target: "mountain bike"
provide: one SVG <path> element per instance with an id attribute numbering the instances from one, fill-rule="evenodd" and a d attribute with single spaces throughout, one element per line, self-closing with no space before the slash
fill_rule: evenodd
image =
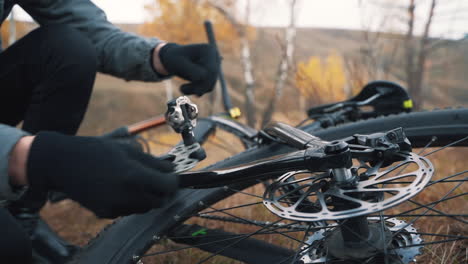
<path id="1" fill-rule="evenodd" d="M 466 169 L 451 171 L 450 175 L 432 176 L 434 168 L 427 158 L 442 152 L 450 154 L 453 168 L 457 162 L 464 165 L 464 156 L 459 156 L 450 148 L 468 145 L 468 109 L 446 109 L 416 113 L 407 113 L 362 121 L 316 131 L 313 138 L 307 131 L 312 125 L 299 129 L 282 124 L 273 125 L 265 129 L 269 142 L 261 143 L 239 154 L 201 170 L 181 174 L 183 189 L 169 206 L 141 215 L 123 217 L 107 228 L 76 257 L 77 263 L 135 263 L 153 256 L 163 263 L 185 262 L 190 256 L 198 260 L 193 263 L 229 263 L 226 259 L 216 260 L 213 256 L 222 256 L 248 263 L 409 263 L 420 254 L 423 247 L 431 247 L 443 243 L 450 243 L 449 248 L 465 246 L 466 215 L 453 206 L 466 200 L 466 189 L 462 185 L 466 179 Z M 438 196 L 432 200 L 415 195 L 429 189 L 436 189 Z M 431 223 L 444 223 L 444 230 L 425 231 Z M 274 180 L 265 191 L 263 182 L 267 179 Z M 183 250 L 184 254 L 173 257 L 169 254 Z M 431 219 L 422 226 L 416 224 L 426 219 Z M 465 256 L 458 255 L 460 264 Z M 458 263 L 453 258 L 447 263 Z M 402 127 L 403 131 L 394 127 Z"/>
<path id="2" fill-rule="evenodd" d="M 169 205 L 141 215 L 122 217 L 106 228 L 75 257 L 74 263 L 333 263 L 411 263 L 425 251 L 425 264 L 432 257 L 436 263 L 464 263 L 466 243 L 466 206 L 462 205 L 466 198 L 466 147 L 468 143 L 468 110 L 463 108 L 383 115 L 375 110 L 366 112 L 359 109 L 359 103 L 372 98 L 371 102 L 384 96 L 374 94 L 367 97 L 317 108 L 308 112 L 308 116 L 318 121 L 297 128 L 278 122 L 259 131 L 242 127 L 235 132 L 248 142 L 247 150 L 200 170 L 184 172 L 180 175 L 183 188 Z M 204 135 L 200 123 L 193 129 L 193 117 L 178 124 L 176 130 L 186 130 L 184 142 L 195 143 L 189 136 L 192 131 L 194 138 Z M 189 103 L 172 102 L 171 107 L 178 111 L 188 118 Z M 438 165 L 451 162 L 448 169 Z"/>

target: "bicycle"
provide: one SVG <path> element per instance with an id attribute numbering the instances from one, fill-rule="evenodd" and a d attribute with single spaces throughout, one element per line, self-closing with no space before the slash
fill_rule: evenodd
<path id="1" fill-rule="evenodd" d="M 429 219 L 464 230 L 467 215 L 459 212 L 443 212 L 448 209 L 434 208 L 440 204 L 452 204 L 467 196 L 461 184 L 466 180 L 466 169 L 440 178 L 427 177 L 435 171 L 430 162 L 420 155 L 428 156 L 441 152 L 455 153 L 448 148 L 468 145 L 468 109 L 448 109 L 417 113 L 405 113 L 410 105 L 408 99 L 398 102 L 403 109 L 363 112 L 358 106 L 373 103 L 380 107 L 379 99 L 385 97 L 374 89 L 383 85 L 373 83 L 374 93 L 360 99 L 315 108 L 308 111 L 308 117 L 318 121 L 296 128 L 279 124 L 258 132 L 227 119 L 218 118 L 199 122 L 194 134 L 202 144 L 213 127 L 222 126 L 246 142 L 246 151 L 198 171 L 181 174 L 184 184 L 194 189 L 183 189 L 169 206 L 143 214 L 121 218 L 103 230 L 73 261 L 80 263 L 136 263 L 154 256 L 166 264 L 191 256 L 202 262 L 229 263 L 224 257 L 247 263 L 341 263 L 410 263 L 426 248 L 439 244 L 457 242 L 466 244 L 466 236 L 438 230 L 431 232 L 424 230 L 430 227 L 417 226 L 417 221 Z M 396 177 L 407 170 L 416 175 L 417 181 L 403 180 L 370 184 L 403 188 L 416 182 L 423 185 L 412 186 L 406 195 L 412 196 L 426 189 L 446 190 L 436 201 L 419 200 L 420 196 L 403 201 L 398 212 L 393 206 L 403 198 L 394 198 L 390 205 L 381 207 L 378 201 L 391 199 L 393 193 L 384 193 L 373 188 L 374 195 L 364 195 L 356 190 L 356 184 L 372 180 L 372 173 L 385 171 L 396 166 Z M 325 148 L 340 138 L 348 144 L 343 153 L 368 150 L 376 151 L 377 145 L 365 145 L 381 140 L 389 154 L 369 160 L 361 156 L 358 170 L 348 170 L 349 158 L 341 152 L 325 154 Z M 312 175 L 309 167 L 304 167 L 303 158 L 307 150 L 311 154 L 343 155 L 337 168 L 318 168 L 326 171 Z M 319 192 L 326 193 L 330 186 L 352 193 L 351 200 L 340 197 L 333 199 L 314 199 Z M 397 127 L 402 127 L 413 148 L 422 148 L 417 154 L 403 154 L 395 148 L 408 152 L 410 147 Z M 139 132 L 149 128 L 147 121 L 131 127 Z M 341 232 L 346 238 L 346 247 L 339 246 Z M 294 211 L 288 212 L 288 203 L 298 203 Z M 183 250 L 190 251 L 173 257 L 166 255 Z M 274 180 L 264 192 L 264 182 L 268 179 Z M 323 211 L 330 206 L 332 217 L 325 216 Z M 375 201 L 371 207 L 361 206 L 368 200 Z M 411 159 L 419 159 L 416 170 Z M 462 264 L 464 255 L 457 255 L 458 261 Z M 371 234 L 371 238 L 363 239 L 361 234 Z M 314 165 L 320 165 L 324 160 L 316 159 Z M 158 252 L 143 253 L 152 248 Z M 194 248 L 200 249 L 207 253 L 195 252 Z M 153 124 L 163 121 L 153 118 Z M 250 202 L 240 196 L 255 199 Z M 361 212 L 357 212 L 360 207 L 367 207 Z M 343 183 L 339 188 L 334 181 Z M 175 243 L 186 245 L 176 248 Z M 318 139 L 303 131 L 313 133 Z M 388 137 L 400 139 L 393 142 Z M 327 160 L 329 165 L 337 160 Z M 275 155 L 284 155 L 276 160 Z M 219 261 L 214 256 L 223 256 Z M 221 226 L 231 230 L 220 230 Z"/>
<path id="2" fill-rule="evenodd" d="M 184 185 L 203 189 L 185 189 L 179 193 L 172 204 L 143 215 L 135 215 L 121 218 L 98 235 L 74 260 L 79 263 L 136 263 L 155 255 L 164 263 L 170 263 L 187 256 L 187 252 L 173 257 L 163 255 L 182 249 L 191 250 L 198 247 L 212 256 L 193 251 L 192 256 L 202 262 L 206 260 L 227 264 L 227 259 L 215 260 L 212 255 L 219 255 L 248 263 L 370 263 L 408 263 L 421 254 L 421 249 L 444 242 L 465 241 L 467 236 L 456 234 L 444 234 L 439 230 L 427 233 L 414 223 L 421 219 L 450 219 L 451 223 L 462 223 L 460 230 L 464 230 L 466 214 L 454 212 L 447 213 L 433 207 L 441 203 L 452 204 L 467 195 L 460 186 L 466 179 L 466 170 L 438 179 L 423 177 L 422 169 L 433 170 L 429 162 L 418 163 L 418 177 L 423 178 L 427 188 L 435 188 L 442 185 L 454 187 L 432 202 L 409 199 L 403 202 L 402 211 L 395 211 L 392 206 L 386 214 L 372 211 L 370 217 L 359 214 L 341 214 L 349 206 L 359 207 L 364 203 L 355 201 L 350 206 L 338 199 L 332 203 L 340 204 L 333 217 L 325 217 L 312 198 L 302 199 L 305 182 L 316 180 L 311 186 L 320 190 L 326 184 L 330 185 L 334 176 L 345 180 L 350 177 L 364 182 L 369 175 L 358 171 L 343 171 L 338 168 L 316 175 L 308 175 L 298 164 L 297 151 L 312 141 L 319 145 L 327 144 L 300 131 L 312 132 L 324 140 L 332 141 L 337 139 L 358 140 L 353 134 L 370 134 L 385 131 L 389 133 L 371 136 L 376 140 L 393 133 L 402 139 L 401 131 L 390 131 L 402 126 L 413 147 L 423 148 L 420 154 L 432 147 L 440 147 L 425 154 L 447 151 L 451 146 L 468 146 L 468 111 L 464 109 L 450 109 L 419 113 L 404 113 L 381 117 L 382 111 L 362 112 L 357 106 L 373 103 L 380 107 L 379 99 L 385 96 L 376 92 L 376 87 L 392 83 L 372 83 L 374 93 L 360 99 L 315 108 L 308 111 L 308 116 L 318 121 L 302 126 L 300 130 L 284 125 L 273 126 L 259 132 L 218 116 L 199 123 L 195 130 L 199 142 L 203 143 L 215 126 L 221 126 L 245 141 L 246 151 L 210 166 L 199 172 L 182 174 Z M 283 156 L 282 162 L 288 164 L 274 173 L 269 173 L 272 168 L 245 172 L 245 168 L 259 166 L 257 161 L 264 159 L 272 166 L 279 166 L 280 162 L 272 157 L 291 152 L 296 154 Z M 345 230 L 347 242 L 362 250 L 341 250 L 359 255 L 340 255 L 340 248 L 330 241 L 338 241 L 336 230 Z M 277 196 L 286 195 L 286 203 L 301 201 L 294 212 L 288 214 L 285 204 Z M 363 196 L 359 199 L 382 199 L 391 194 L 374 191 L 374 197 Z M 383 165 L 382 160 L 369 163 L 360 170 L 371 170 Z M 129 127 L 139 132 L 148 129 L 148 121 Z M 397 109 L 395 113 L 406 112 L 409 102 L 403 99 L 403 109 Z M 263 183 L 268 179 L 274 180 L 263 194 Z M 143 254 L 154 244 L 160 244 L 154 248 L 157 252 Z M 360 237 L 367 233 L 373 235 L 373 240 L 365 240 Z M 374 244 L 381 249 L 368 256 L 375 249 L 367 244 Z M 409 150 L 403 139 L 398 147 Z M 357 225 L 359 235 L 348 230 Z M 421 190 L 412 189 L 408 195 L 414 195 Z M 398 170 L 411 169 L 411 166 L 400 166 Z M 318 219 L 313 222 L 306 218 L 312 215 Z M 152 120 L 154 124 L 162 122 L 160 117 Z M 247 201 L 239 196 L 249 197 L 257 201 Z M 174 243 L 187 245 L 174 249 Z M 296 162 L 286 162 L 292 155 Z M 237 165 L 237 169 L 221 170 Z M 328 206 L 322 199 L 322 209 Z M 426 241 L 436 237 L 443 239 L 432 241 Z M 231 231 L 217 229 L 224 226 Z M 345 184 L 342 188 L 354 188 Z M 221 202 L 222 208 L 218 208 L 217 202 Z M 423 208 L 423 213 L 415 214 Z M 377 230 L 384 231 L 381 236 Z M 408 184 L 403 181 L 396 184 Z M 273 222 L 271 217 L 278 217 Z M 342 220 L 347 217 L 353 220 Z M 217 182 L 218 177 L 224 179 Z"/>
<path id="3" fill-rule="evenodd" d="M 220 209 L 213 206 L 216 202 L 221 201 L 237 193 L 258 199 L 265 197 L 243 191 L 247 187 L 255 185 L 258 179 L 279 178 L 286 182 L 292 175 L 301 176 L 297 173 L 305 168 L 291 162 L 276 173 L 267 173 L 269 168 L 246 173 L 245 169 L 256 165 L 244 165 L 250 162 L 297 150 L 298 146 L 304 146 L 310 136 L 291 127 L 283 126 L 274 133 L 276 127 L 270 127 L 268 135 L 286 143 L 273 142 L 252 148 L 240 154 L 206 168 L 205 172 L 183 173 L 187 186 L 206 187 L 217 187 L 206 189 L 185 189 L 179 193 L 175 201 L 166 208 L 157 209 L 143 215 L 135 215 L 122 218 L 106 229 L 77 256 L 78 263 L 135 263 L 145 256 L 142 252 L 146 251 L 153 243 L 170 240 L 197 247 L 209 252 L 216 253 L 249 263 L 276 263 L 289 257 L 296 256 L 306 263 L 323 263 L 323 246 L 326 234 L 338 226 L 336 220 L 344 217 L 324 218 L 313 225 L 301 218 L 290 217 L 272 222 L 248 218 L 236 215 L 236 211 L 247 212 L 246 207 L 252 207 L 259 211 L 263 202 L 249 202 Z M 403 127 L 413 147 L 419 147 L 426 151 L 428 147 L 441 147 L 426 154 L 431 155 L 452 146 L 466 146 L 468 142 L 468 109 L 448 109 L 418 113 L 407 113 L 357 122 L 317 131 L 315 135 L 325 140 L 344 138 L 357 133 L 366 134 Z M 415 207 L 399 213 L 403 217 L 414 217 L 415 220 L 398 219 L 393 212 L 382 215 L 375 214 L 365 220 L 376 226 L 383 223 L 378 217 L 386 217 L 384 225 L 397 239 L 392 246 L 402 249 L 403 263 L 408 263 L 419 254 L 421 247 L 438 243 L 465 240 L 466 236 L 449 234 L 418 232 L 413 222 L 421 218 L 449 218 L 454 222 L 465 223 L 466 214 L 445 213 L 433 207 L 438 204 L 453 202 L 453 200 L 463 198 L 466 194 L 459 188 L 466 178 L 456 178 L 467 174 L 465 170 L 440 179 L 428 181 L 428 188 L 437 186 L 454 184 L 458 188 L 453 188 L 436 201 L 423 204 L 412 199 L 405 203 L 417 203 Z M 302 237 L 307 239 L 299 250 L 293 251 L 273 245 L 267 245 L 259 239 L 249 239 L 255 235 L 274 235 L 298 242 L 288 234 L 294 232 L 302 233 Z M 233 222 L 237 225 L 257 226 L 259 230 L 248 233 L 235 234 L 206 227 L 202 227 L 189 222 L 183 223 L 191 217 L 200 218 L 207 223 L 216 222 L 229 223 Z M 439 236 L 445 238 L 437 241 L 421 242 L 422 236 Z M 212 182 L 213 177 L 222 176 L 224 172 L 232 178 L 218 182 Z M 236 244 L 235 250 L 224 248 L 235 239 L 242 240 Z M 237 170 L 232 168 L 226 171 L 243 172 L 239 174 L 231 174 L 220 169 L 239 165 Z M 275 166 L 280 162 L 270 158 L 268 165 Z M 423 169 L 432 170 L 430 163 L 424 162 Z M 426 210 L 421 214 L 413 213 L 417 207 Z M 310 125 L 303 128 L 307 131 L 314 126 Z M 279 190 L 273 189 L 269 194 L 273 195 Z M 389 263 L 397 263 L 393 256 Z M 214 176 L 210 174 L 217 170 L 221 170 Z M 367 263 L 374 263 L 375 259 L 369 259 Z M 228 185 L 234 178 L 237 183 Z M 394 229 L 403 226 L 402 232 Z M 256 247 L 253 255 L 251 247 Z M 236 254 L 244 251 L 249 254 Z M 287 198 L 294 201 L 295 196 Z M 320 179 L 329 179 L 322 175 Z M 166 263 L 170 263 L 170 259 L 165 259 Z M 328 263 L 337 263 L 327 259 Z M 460 193 L 452 195 L 455 190 Z M 278 243 L 286 243 L 280 239 Z M 207 176 L 209 181 L 202 179 Z M 311 230 L 317 231 L 310 235 Z M 297 188 L 291 193 L 297 193 Z M 255 217 L 265 217 L 260 214 Z"/>

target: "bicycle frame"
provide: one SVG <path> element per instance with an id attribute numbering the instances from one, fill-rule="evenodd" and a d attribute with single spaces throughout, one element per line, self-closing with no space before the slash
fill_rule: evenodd
<path id="1" fill-rule="evenodd" d="M 316 137 L 296 128 L 281 123 L 277 123 L 270 126 L 265 130 L 270 136 L 279 138 L 288 145 L 301 150 L 297 150 L 289 153 L 269 157 L 252 162 L 217 170 L 206 170 L 184 173 L 180 175 L 181 187 L 202 188 L 218 187 L 253 180 L 262 180 L 278 177 L 288 172 L 306 170 L 313 172 L 326 172 L 333 169 L 349 169 L 352 165 L 352 157 L 358 157 L 368 161 L 383 160 L 400 151 L 411 151 L 411 147 L 401 128 L 384 133 L 378 133 L 367 136 L 359 135 L 347 138 L 341 141 L 328 142 Z M 341 171 L 337 177 L 339 181 L 345 181 L 346 176 Z M 390 163 L 399 159 L 391 158 Z M 386 137 L 391 134 L 392 140 Z M 356 141 L 362 145 L 355 145 Z"/>

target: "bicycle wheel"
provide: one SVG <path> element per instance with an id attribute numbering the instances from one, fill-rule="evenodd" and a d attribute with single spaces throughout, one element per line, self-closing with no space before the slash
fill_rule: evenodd
<path id="1" fill-rule="evenodd" d="M 264 189 L 253 182 L 218 188 L 180 191 L 176 200 L 165 208 L 156 209 L 142 215 L 134 215 L 121 218 L 105 229 L 76 256 L 75 263 L 135 263 L 141 260 L 145 263 L 240 263 L 355 263 L 351 261 L 329 260 L 322 243 L 325 231 L 334 229 L 336 222 L 330 221 L 314 224 L 287 220 L 274 216 L 262 206 L 262 194 L 255 191 Z M 464 263 L 466 243 L 466 206 L 462 206 L 467 197 L 464 183 L 467 171 L 464 160 L 468 154 L 467 149 L 450 147 L 468 145 L 468 109 L 448 109 L 429 112 L 402 114 L 358 122 L 316 132 L 315 135 L 327 140 L 339 139 L 357 133 L 363 134 L 389 130 L 398 127 L 403 127 L 412 144 L 429 157 L 440 155 L 432 161 L 439 172 L 420 195 L 408 200 L 399 206 L 383 212 L 384 220 L 379 222 L 392 234 L 390 243 L 392 250 L 397 252 L 396 257 L 381 259 L 379 255 L 374 258 L 360 259 L 357 263 L 410 263 L 416 257 L 423 259 L 423 263 Z M 289 147 L 277 144 L 250 149 L 240 154 L 213 165 L 211 169 L 227 167 L 290 151 Z M 373 218 L 368 218 L 369 222 L 380 223 Z M 421 257 L 422 247 L 426 249 Z"/>

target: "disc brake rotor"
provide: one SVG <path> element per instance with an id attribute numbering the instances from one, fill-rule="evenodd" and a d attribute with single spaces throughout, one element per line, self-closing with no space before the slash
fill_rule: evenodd
<path id="1" fill-rule="evenodd" d="M 387 255 L 397 258 L 399 263 L 407 264 L 415 261 L 415 257 L 421 254 L 422 246 L 419 245 L 424 242 L 420 236 L 421 235 L 416 234 L 417 230 L 412 226 L 401 220 L 394 218 L 385 219 L 385 228 L 389 230 L 392 235 L 392 239 L 387 250 Z M 325 245 L 325 240 L 327 239 L 327 235 L 334 229 L 332 228 L 320 230 L 309 236 L 301 250 L 301 260 L 304 264 L 317 263 L 325 263 L 334 260 L 332 257 L 328 256 L 328 251 Z M 379 217 L 368 217 L 368 222 L 380 223 Z M 368 260 L 355 260 L 361 263 L 374 263 L 375 259 L 370 259 Z"/>
<path id="2" fill-rule="evenodd" d="M 432 164 L 426 159 L 413 153 L 400 153 L 403 160 L 397 164 L 383 168 L 381 163 L 371 166 L 361 162 L 359 166 L 355 166 L 352 170 L 357 171 L 364 170 L 365 172 L 356 177 L 356 183 L 351 186 L 342 186 L 338 184 L 328 175 L 308 175 L 309 171 L 295 171 L 289 172 L 280 177 L 267 188 L 264 194 L 264 205 L 273 213 L 282 218 L 298 221 L 309 222 L 328 220 L 338 220 L 367 215 L 388 209 L 407 200 L 423 190 L 432 177 L 434 170 Z M 342 207 L 338 206 L 340 202 L 350 204 L 352 206 Z M 408 167 L 410 171 L 399 175 L 398 171 L 405 171 Z M 299 175 L 307 175 L 305 178 Z"/>

